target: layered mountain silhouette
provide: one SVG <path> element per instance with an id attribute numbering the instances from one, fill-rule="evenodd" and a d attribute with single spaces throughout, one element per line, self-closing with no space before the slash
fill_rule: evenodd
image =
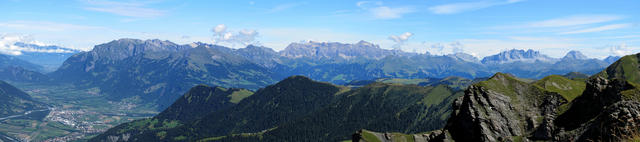
<path id="1" fill-rule="evenodd" d="M 23 60 L 37 65 L 42 66 L 42 70 L 34 70 L 32 71 L 50 72 L 54 71 L 68 58 L 73 55 L 81 52 L 81 51 L 73 49 L 52 45 L 42 45 L 30 44 L 18 42 L 13 45 L 23 49 L 19 55 L 12 55 L 15 57 Z"/>
<path id="2" fill-rule="evenodd" d="M 577 51 L 571 52 L 564 58 L 552 58 L 532 50 L 510 50 L 479 60 L 469 54 L 459 53 L 442 56 L 413 53 L 383 49 L 377 45 L 363 41 L 353 44 L 348 44 L 333 42 L 311 42 L 293 43 L 281 51 L 275 51 L 269 48 L 251 45 L 240 49 L 235 49 L 202 43 L 196 43 L 181 45 L 168 41 L 154 40 L 120 39 L 111 42 L 95 46 L 92 51 L 78 53 L 66 60 L 59 69 L 47 75 L 57 82 L 68 82 L 87 87 L 97 87 L 112 100 L 116 100 L 140 96 L 143 102 L 153 103 L 160 109 L 166 108 L 183 93 L 193 86 L 200 84 L 237 88 L 258 89 L 290 75 L 302 75 L 316 80 L 339 84 L 345 84 L 355 80 L 374 80 L 380 78 L 444 78 L 452 76 L 467 78 L 478 78 L 491 76 L 494 72 L 506 72 L 522 78 L 531 78 L 538 79 L 551 74 L 565 74 L 571 72 L 580 72 L 593 75 L 608 65 L 605 61 L 587 58 Z"/>
<path id="3" fill-rule="evenodd" d="M 20 59 L 16 57 L 11 56 L 2 54 L 0 54 L 0 68 L 17 67 L 33 71 L 43 71 L 43 67 L 39 65 L 34 64 L 30 62 Z"/>
<path id="4" fill-rule="evenodd" d="M 181 93 L 198 84 L 207 84 L 231 87 L 256 88 L 272 83 L 276 76 L 272 71 L 251 62 L 241 56 L 228 53 L 228 48 L 204 44 L 178 45 L 167 41 L 153 40 L 121 39 L 96 46 L 92 51 L 79 53 L 71 57 L 56 71 L 50 74 L 55 80 L 89 86 L 97 86 L 105 93 L 110 94 L 110 99 L 117 100 L 130 97 L 139 96 L 145 101 L 158 104 L 160 108 L 167 108 Z"/>
<path id="5" fill-rule="evenodd" d="M 151 124 L 142 125 L 137 121 L 120 125 L 99 136 L 95 137 L 90 141 L 99 141 L 111 139 L 117 139 L 122 140 L 123 136 L 132 141 L 186 141 L 211 140 L 234 141 L 279 141 L 283 140 L 298 141 L 330 141 L 347 140 L 351 138 L 350 133 L 361 128 L 380 130 L 411 132 L 419 132 L 433 130 L 442 127 L 447 117 L 451 112 L 449 107 L 455 98 L 461 96 L 463 92 L 456 92 L 444 85 L 423 87 L 414 85 L 409 85 L 382 83 L 375 83 L 355 89 L 322 82 L 317 82 L 302 76 L 292 76 L 272 85 L 263 88 L 229 108 L 225 109 L 218 109 L 196 110 L 187 108 L 202 108 L 202 105 L 193 105 L 183 102 L 190 97 L 192 102 L 202 101 L 205 97 L 195 98 L 190 96 L 206 96 L 209 92 L 193 91 L 203 87 L 197 86 L 167 109 L 154 118 L 159 120 L 165 116 L 179 116 L 195 118 L 195 120 L 187 121 L 170 117 L 164 117 L 166 122 L 178 121 L 182 123 L 175 125 L 158 121 L 155 125 Z M 226 97 L 206 97 L 210 102 L 224 102 L 230 100 Z M 150 125 L 161 129 L 147 130 Z M 181 107 L 181 111 L 174 111 Z"/>
<path id="6" fill-rule="evenodd" d="M 450 140 L 461 141 L 585 141 L 636 141 L 640 133 L 637 128 L 640 116 L 640 101 L 638 96 L 640 92 L 637 85 L 640 81 L 639 59 L 640 53 L 623 57 L 602 71 L 590 77 L 585 81 L 568 79 L 560 76 L 549 76 L 534 82 L 525 82 L 506 74 L 496 74 L 488 80 L 472 85 L 465 91 L 465 95 L 453 103 L 453 112 L 446 125 L 442 130 L 419 134 L 379 133 L 366 130 L 359 130 L 354 136 L 354 141 L 404 141 L 406 137 L 416 141 L 446 141 Z"/>
<path id="7" fill-rule="evenodd" d="M 46 104 L 36 101 L 29 95 L 21 90 L 3 81 L 0 81 L 0 121 L 10 116 L 24 114 L 29 111 L 41 109 L 45 109 L 47 108 Z"/>

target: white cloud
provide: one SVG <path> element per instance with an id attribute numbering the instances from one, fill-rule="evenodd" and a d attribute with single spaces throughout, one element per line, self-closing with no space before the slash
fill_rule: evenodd
<path id="1" fill-rule="evenodd" d="M 357 3 L 356 1 L 356 6 L 360 7 L 361 8 L 365 8 L 369 5 L 372 4 L 376 6 L 381 6 L 383 3 L 380 1 L 358 1 Z"/>
<path id="2" fill-rule="evenodd" d="M 410 38 L 413 34 L 414 33 L 406 32 L 402 34 L 397 36 L 396 35 L 392 35 L 388 38 L 395 42 L 403 42 L 409 39 L 409 36 Z"/>
<path id="3" fill-rule="evenodd" d="M 440 43 L 436 43 L 429 46 L 429 47 L 436 50 L 437 51 L 439 52 L 435 52 L 433 53 L 438 53 L 442 52 L 445 47 L 445 45 Z M 428 43 L 424 42 L 421 44 L 425 45 Z"/>
<path id="4" fill-rule="evenodd" d="M 302 3 L 286 3 L 284 4 L 280 4 L 275 6 L 267 11 L 267 13 L 273 13 L 282 11 L 293 8 L 304 4 Z"/>
<path id="5" fill-rule="evenodd" d="M 583 33 L 598 32 L 612 30 L 618 29 L 627 28 L 632 26 L 632 24 L 631 24 L 625 23 L 627 24 L 611 24 L 597 27 L 584 29 L 574 31 L 564 32 L 559 34 L 578 34 Z"/>
<path id="6" fill-rule="evenodd" d="M 46 31 L 58 32 L 63 31 L 80 30 L 101 29 L 102 29 L 102 27 L 90 26 L 61 23 L 50 22 L 44 21 L 9 21 L 7 22 L 0 22 L 0 27 L 2 27 L 14 29 L 31 30 Z"/>
<path id="7" fill-rule="evenodd" d="M 380 6 L 380 7 L 371 8 L 370 11 L 373 16 L 378 19 L 393 19 L 400 18 L 405 14 L 411 13 L 415 11 L 411 8 L 407 7 L 402 7 L 392 8 L 384 6 Z"/>
<path id="8" fill-rule="evenodd" d="M 393 35 L 389 36 L 389 39 L 396 43 L 394 44 L 396 45 L 391 46 L 395 49 L 400 49 L 411 36 L 413 36 L 413 33 L 407 32 L 406 32 L 400 35 Z"/>
<path id="9" fill-rule="evenodd" d="M 612 45 L 609 49 L 611 54 L 618 56 L 622 56 L 629 55 L 634 53 L 633 49 L 627 46 L 628 45 L 624 44 L 625 43 L 619 45 L 613 46 Z"/>
<path id="10" fill-rule="evenodd" d="M 384 6 L 382 2 L 378 1 L 374 2 L 372 1 L 360 1 L 356 3 L 356 6 L 365 11 L 373 17 L 373 18 L 378 19 L 394 19 L 401 18 L 404 16 L 403 15 L 415 12 L 415 9 L 411 7 L 406 6 L 402 7 L 394 7 Z"/>
<path id="11" fill-rule="evenodd" d="M 48 46 L 51 44 L 47 44 L 39 41 L 34 40 L 31 36 L 20 35 L 10 34 L 0 34 L 0 53 L 2 54 L 15 55 L 20 55 L 24 53 L 22 52 L 33 52 L 54 53 L 70 53 L 74 51 L 63 49 L 39 49 L 31 47 L 26 47 L 16 46 L 15 44 L 19 42 L 27 44 L 32 44 L 40 46 Z"/>
<path id="12" fill-rule="evenodd" d="M 451 43 L 450 45 L 452 49 L 453 53 L 463 53 L 464 51 L 464 47 L 461 43 L 456 41 L 456 42 Z"/>
<path id="13" fill-rule="evenodd" d="M 218 33 L 223 33 L 225 32 L 227 28 L 226 25 L 222 24 L 220 24 L 218 25 L 213 28 L 213 32 Z"/>
<path id="14" fill-rule="evenodd" d="M 623 17 L 624 16 L 610 15 L 574 15 L 576 16 L 572 16 L 559 18 L 547 20 L 534 22 L 528 24 L 529 27 L 558 27 L 573 26 L 591 24 L 607 22 L 622 19 Z"/>
<path id="15" fill-rule="evenodd" d="M 234 34 L 233 32 L 229 31 L 227 31 L 227 27 L 223 24 L 219 24 L 212 29 L 213 35 L 214 40 L 213 43 L 216 44 L 224 43 L 231 44 L 231 46 L 235 46 L 235 44 L 240 44 L 244 46 L 251 44 L 258 44 L 260 43 L 256 41 L 256 37 L 258 37 L 259 33 L 255 30 L 243 29 Z"/>
<path id="16" fill-rule="evenodd" d="M 462 43 L 458 41 L 455 41 L 447 44 L 443 43 L 430 43 L 424 42 L 423 41 L 422 46 L 426 46 L 428 47 L 426 50 L 426 51 L 435 55 L 443 55 L 455 53 L 463 53 L 466 51 L 464 50 L 465 46 Z M 473 53 L 474 55 L 475 57 L 475 53 Z"/>
<path id="17" fill-rule="evenodd" d="M 91 0 L 86 2 L 89 6 L 83 8 L 86 10 L 101 12 L 109 13 L 122 16 L 141 18 L 151 18 L 160 16 L 165 15 L 166 11 L 152 8 L 148 8 L 145 6 L 149 4 L 153 1 L 143 1 L 145 2 L 137 1 L 118 2 L 112 1 L 95 1 Z"/>
<path id="18" fill-rule="evenodd" d="M 469 2 L 453 3 L 434 6 L 428 8 L 432 13 L 437 14 L 454 14 L 463 12 L 470 11 L 487 8 L 489 7 L 501 5 L 511 4 L 520 2 L 525 0 L 508 0 L 506 1 L 489 1 Z"/>

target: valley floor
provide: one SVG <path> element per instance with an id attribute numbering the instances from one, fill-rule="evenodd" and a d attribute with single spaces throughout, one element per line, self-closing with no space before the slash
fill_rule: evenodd
<path id="1" fill-rule="evenodd" d="M 109 101 L 101 94 L 99 89 L 93 88 L 79 88 L 72 85 L 64 84 L 36 84 L 18 83 L 12 82 L 15 86 L 26 92 L 38 101 L 46 103 L 50 106 L 48 109 L 40 110 L 33 110 L 24 114 L 0 118 L 0 135 L 8 139 L 19 139 L 25 141 L 70 141 L 85 140 L 119 124 L 142 118 L 150 117 L 158 113 L 153 107 L 147 106 L 135 105 L 140 99 L 132 98 L 123 100 L 119 102 Z"/>

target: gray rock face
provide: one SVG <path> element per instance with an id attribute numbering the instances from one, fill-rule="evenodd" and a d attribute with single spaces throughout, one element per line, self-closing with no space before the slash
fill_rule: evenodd
<path id="1" fill-rule="evenodd" d="M 623 101 L 614 104 L 606 108 L 596 119 L 596 120 L 589 124 L 586 131 L 580 135 L 578 141 L 623 141 L 633 136 L 638 134 L 640 126 L 640 103 L 633 101 Z"/>
<path id="2" fill-rule="evenodd" d="M 640 133 L 640 104 L 637 100 L 638 91 L 626 81 L 614 80 L 609 80 L 602 77 L 596 77 L 587 81 L 587 87 L 583 94 L 572 102 L 571 108 L 559 116 L 558 112 L 559 107 L 568 102 L 558 94 L 544 91 L 538 92 L 525 85 L 515 85 L 511 82 L 503 82 L 511 85 L 517 93 L 509 95 L 476 85 L 469 87 L 461 101 L 455 101 L 454 106 L 454 112 L 444 130 L 448 131 L 451 136 L 448 140 L 463 141 L 518 141 L 522 140 L 565 141 L 625 141 Z M 440 141 L 444 139 L 432 139 L 429 141 Z M 503 80 L 499 76 L 491 79 Z M 447 134 L 443 133 L 439 136 L 442 138 Z"/>
<path id="3" fill-rule="evenodd" d="M 550 63 L 554 63 L 559 60 L 542 54 L 538 51 L 530 50 L 532 49 L 526 50 L 521 50 L 513 49 L 511 50 L 505 51 L 495 55 L 484 57 L 481 62 L 484 64 L 500 64 L 517 62 L 521 62 L 532 63 L 537 61 L 542 62 Z"/>
<path id="4" fill-rule="evenodd" d="M 589 58 L 583 54 L 579 51 L 577 51 L 573 50 L 569 52 L 562 58 L 565 59 L 570 59 L 585 60 Z"/>
<path id="5" fill-rule="evenodd" d="M 551 131 L 547 127 L 554 114 L 557 107 L 568 102 L 558 94 L 549 92 L 542 92 L 534 89 L 529 85 L 524 83 L 520 84 L 515 84 L 503 76 L 497 75 L 491 79 L 502 83 L 512 85 L 514 92 L 502 92 L 498 90 L 488 89 L 482 86 L 474 85 L 470 87 L 466 90 L 461 102 L 454 104 L 454 111 L 445 129 L 449 131 L 453 139 L 457 141 L 513 141 L 522 137 L 538 131 L 543 134 L 547 131 Z"/>
<path id="6" fill-rule="evenodd" d="M 95 47 L 90 53 L 95 57 L 105 58 L 111 60 L 121 60 L 128 57 L 144 54 L 146 52 L 150 52 L 171 51 L 175 52 L 181 50 L 189 48 L 189 45 L 178 45 L 169 41 L 163 41 L 156 39 L 150 40 L 128 39 L 118 39 L 120 40 L 115 40 L 108 43 L 97 45 Z"/>
<path id="7" fill-rule="evenodd" d="M 255 63 L 268 68 L 272 68 L 276 66 L 281 63 L 279 56 L 277 52 L 270 48 L 259 46 L 250 45 L 245 48 L 241 48 L 236 50 L 238 55 L 242 56 Z"/>
<path id="8" fill-rule="evenodd" d="M 447 55 L 446 56 L 457 59 L 458 60 L 469 62 L 478 63 L 480 62 L 478 58 L 477 58 L 472 55 L 465 53 L 456 53 Z"/>
<path id="9" fill-rule="evenodd" d="M 301 58 L 305 57 L 310 58 L 320 58 L 333 59 L 337 58 L 348 59 L 360 58 L 375 59 L 380 59 L 385 57 L 389 55 L 393 55 L 395 51 L 380 48 L 379 46 L 365 41 L 361 41 L 356 44 L 344 44 L 336 42 L 317 42 L 312 41 L 305 43 L 293 43 L 286 47 L 279 55 L 290 58 Z"/>
<path id="10" fill-rule="evenodd" d="M 619 56 L 609 56 L 604 59 L 602 60 L 609 64 L 613 63 L 622 57 Z"/>

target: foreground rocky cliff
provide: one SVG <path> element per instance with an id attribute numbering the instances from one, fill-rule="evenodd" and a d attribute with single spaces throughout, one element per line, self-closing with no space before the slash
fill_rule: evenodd
<path id="1" fill-rule="evenodd" d="M 378 133 L 365 130 L 358 131 L 354 136 L 353 141 L 405 141 L 409 139 L 416 141 L 553 141 L 631 141 L 640 139 L 640 90 L 637 85 L 640 83 L 639 54 L 623 57 L 603 71 L 590 77 L 583 83 L 557 76 L 551 76 L 541 80 L 529 83 L 520 80 L 506 74 L 498 73 L 488 80 L 472 85 L 465 91 L 465 95 L 454 102 L 453 106 L 454 110 L 444 129 L 421 134 L 408 135 L 396 133 Z"/>

